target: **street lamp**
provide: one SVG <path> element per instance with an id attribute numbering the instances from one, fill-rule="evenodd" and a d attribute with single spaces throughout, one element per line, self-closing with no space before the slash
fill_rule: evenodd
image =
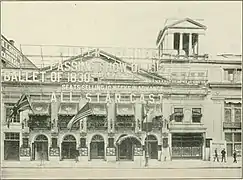
<path id="1" fill-rule="evenodd" d="M 146 111 L 146 127 L 145 132 L 146 130 L 146 136 L 145 141 L 146 139 L 146 145 L 145 150 L 146 148 L 145 153 L 145 167 L 149 166 L 148 165 L 149 154 L 148 150 L 149 152 L 148 137 L 148 113 L 149 115 L 148 101 L 146 101 L 146 107 L 145 105 Z"/>

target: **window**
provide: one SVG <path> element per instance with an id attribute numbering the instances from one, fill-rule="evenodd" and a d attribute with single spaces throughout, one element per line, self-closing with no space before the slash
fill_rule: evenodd
<path id="1" fill-rule="evenodd" d="M 192 108 L 192 122 L 195 123 L 200 123 L 201 121 L 202 114 L 201 113 L 201 108 Z"/>
<path id="2" fill-rule="evenodd" d="M 52 138 L 52 148 L 57 148 L 57 138 Z"/>
<path id="3" fill-rule="evenodd" d="M 108 147 L 114 147 L 114 138 L 108 138 Z"/>
<path id="4" fill-rule="evenodd" d="M 189 54 L 189 34 L 188 33 L 184 33 L 183 36 L 183 49 L 188 57 Z"/>
<path id="5" fill-rule="evenodd" d="M 14 105 L 14 104 L 11 103 L 11 104 L 4 105 L 6 106 L 5 112 L 6 116 L 6 122 L 7 122 L 9 118 L 12 111 L 12 109 Z M 15 123 L 20 123 L 20 114 L 18 113 L 15 117 L 14 115 L 10 122 Z"/>
<path id="6" fill-rule="evenodd" d="M 198 54 L 198 34 L 193 33 L 192 36 L 192 46 L 193 54 Z"/>
<path id="7" fill-rule="evenodd" d="M 175 121 L 176 122 L 182 122 L 184 116 L 183 115 L 183 108 L 174 108 L 175 118 L 174 117 Z"/>
<path id="8" fill-rule="evenodd" d="M 234 82 L 241 82 L 242 70 L 240 69 L 224 69 L 224 80 Z"/>
<path id="9" fill-rule="evenodd" d="M 241 122 L 241 103 L 235 104 L 237 103 L 225 103 L 225 109 L 224 107 L 225 117 L 224 122 Z"/>
<path id="10" fill-rule="evenodd" d="M 236 150 L 238 156 L 242 155 L 241 154 L 241 133 L 239 132 L 235 132 L 231 133 L 225 133 L 225 138 L 227 145 L 227 154 L 228 156 L 232 156 L 233 151 Z"/>
<path id="11" fill-rule="evenodd" d="M 235 113 L 235 122 L 241 122 L 241 109 L 240 108 L 236 108 L 234 109 Z"/>
<path id="12" fill-rule="evenodd" d="M 80 146 L 81 148 L 85 148 L 86 146 L 86 138 L 80 138 Z"/>
<path id="13" fill-rule="evenodd" d="M 177 49 L 179 53 L 180 39 L 180 33 L 174 33 L 174 48 L 176 51 Z"/>
<path id="14" fill-rule="evenodd" d="M 19 140 L 19 133 L 5 133 L 5 140 Z"/>
<path id="15" fill-rule="evenodd" d="M 29 139 L 27 138 L 23 138 L 23 148 L 28 148 L 29 146 Z"/>

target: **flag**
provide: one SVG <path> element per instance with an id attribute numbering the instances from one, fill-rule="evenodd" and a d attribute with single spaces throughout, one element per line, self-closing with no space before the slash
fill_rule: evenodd
<path id="1" fill-rule="evenodd" d="M 32 110 L 31 104 L 30 104 L 28 96 L 25 94 L 24 93 L 21 97 L 11 110 L 11 112 L 8 119 L 8 127 L 9 129 L 9 124 L 12 118 L 18 114 L 18 113 L 27 109 L 31 109 Z"/>
<path id="2" fill-rule="evenodd" d="M 93 114 L 93 112 L 91 108 L 90 107 L 89 103 L 86 103 L 85 106 L 82 107 L 79 111 L 69 122 L 67 126 L 67 127 L 70 131 L 73 125 L 74 124 L 84 118 L 88 116 Z"/>

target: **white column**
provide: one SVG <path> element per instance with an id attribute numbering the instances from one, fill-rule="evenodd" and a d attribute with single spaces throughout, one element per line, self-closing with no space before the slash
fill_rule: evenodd
<path id="1" fill-rule="evenodd" d="M 189 33 L 189 55 L 192 55 L 193 51 L 192 46 L 192 33 Z"/>
<path id="2" fill-rule="evenodd" d="M 183 48 L 183 33 L 180 33 L 180 44 L 179 49 L 182 50 Z"/>

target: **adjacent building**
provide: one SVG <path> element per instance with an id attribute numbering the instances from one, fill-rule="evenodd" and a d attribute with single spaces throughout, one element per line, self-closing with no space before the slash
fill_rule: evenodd
<path id="1" fill-rule="evenodd" d="M 213 148 L 220 144 L 227 149 L 227 155 L 231 156 L 234 149 L 241 155 L 241 79 L 242 75 L 241 66 L 242 62 L 241 55 L 223 54 L 213 58 L 208 54 L 204 52 L 204 38 L 206 34 L 206 26 L 191 19 L 187 18 L 173 22 L 168 22 L 160 32 L 156 41 L 157 48 L 152 50 L 156 54 L 147 58 L 149 65 L 142 63 L 135 64 L 115 55 L 100 49 L 91 50 L 58 63 L 39 69 L 24 56 L 27 65 L 20 68 L 18 64 L 14 65 L 13 62 L 21 63 L 18 59 L 12 60 L 12 65 L 2 54 L 2 102 L 1 107 L 2 130 L 4 134 L 2 138 L 2 159 L 6 160 L 35 161 L 42 157 L 46 160 L 57 161 L 79 158 L 80 162 L 86 162 L 95 159 L 110 161 L 121 161 L 128 160 L 138 162 L 144 162 L 146 151 L 152 161 L 161 161 L 173 159 L 193 159 L 210 160 L 213 155 Z M 23 94 L 28 95 L 32 109 L 21 112 L 8 123 L 8 118 L 11 109 Z M 71 130 L 67 129 L 67 125 L 84 105 L 87 100 L 90 104 L 93 114 L 74 124 Z M 5 42 L 14 49 L 14 45 L 4 38 Z M 5 47 L 3 42 L 1 48 Z"/>

